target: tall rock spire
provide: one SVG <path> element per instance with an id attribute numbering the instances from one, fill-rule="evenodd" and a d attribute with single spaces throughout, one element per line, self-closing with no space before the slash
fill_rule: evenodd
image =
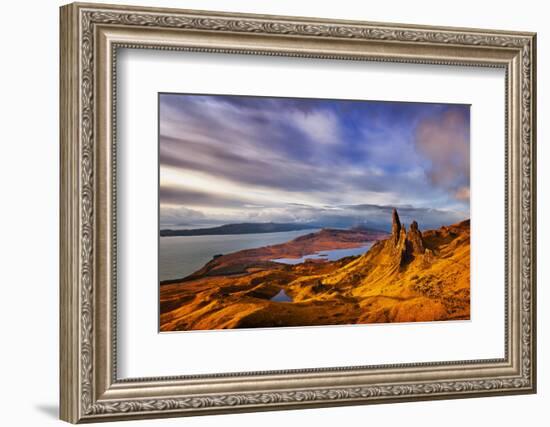
<path id="1" fill-rule="evenodd" d="M 393 207 L 392 216 L 392 239 L 395 245 L 396 244 L 398 243 L 400 237 L 401 225 L 400 221 L 399 216 L 396 209 L 394 208 Z"/>
<path id="2" fill-rule="evenodd" d="M 394 255 L 396 264 L 402 267 L 411 262 L 415 256 L 424 254 L 425 250 L 422 234 L 418 227 L 418 223 L 414 220 L 411 224 L 408 233 L 404 224 L 401 223 L 396 209 L 394 208 L 392 212 L 392 232 L 391 237 L 389 240 L 391 251 Z"/>
<path id="3" fill-rule="evenodd" d="M 410 226 L 407 238 L 412 254 L 423 254 L 425 251 L 422 235 L 419 229 L 416 221 L 413 221 Z"/>

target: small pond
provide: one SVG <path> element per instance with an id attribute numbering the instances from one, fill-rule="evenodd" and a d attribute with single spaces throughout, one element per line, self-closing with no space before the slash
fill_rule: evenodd
<path id="1" fill-rule="evenodd" d="M 361 255 L 368 251 L 372 246 L 375 242 L 370 242 L 365 245 L 359 247 L 351 248 L 320 251 L 313 254 L 308 254 L 303 256 L 299 258 L 284 258 L 272 259 L 272 261 L 285 264 L 296 265 L 304 262 L 309 259 L 315 260 L 322 259 L 330 261 L 334 261 L 350 256 L 354 256 Z"/>
<path id="2" fill-rule="evenodd" d="M 293 301 L 291 297 L 287 295 L 284 289 L 281 289 L 275 296 L 271 298 L 271 301 L 278 302 L 291 302 Z"/>

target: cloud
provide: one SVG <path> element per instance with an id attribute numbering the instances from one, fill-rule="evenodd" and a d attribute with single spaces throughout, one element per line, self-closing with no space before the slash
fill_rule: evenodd
<path id="1" fill-rule="evenodd" d="M 469 111 L 462 109 L 449 109 L 439 116 L 426 118 L 419 123 L 416 132 L 415 141 L 416 149 L 431 162 L 427 170 L 429 178 L 434 185 L 452 191 L 459 200 L 465 200 L 465 188 L 469 187 L 470 165 L 470 144 Z"/>
<path id="2" fill-rule="evenodd" d="M 160 98 L 160 205 L 185 206 L 198 210 L 214 221 L 230 221 L 249 218 L 271 218 L 275 220 L 315 221 L 316 217 L 332 224 L 364 221 L 365 212 L 343 206 L 374 204 L 388 206 L 408 204 L 435 209 L 433 215 L 456 209 L 468 215 L 469 201 L 459 189 L 469 187 L 469 164 L 458 162 L 455 129 L 462 133 L 469 121 L 467 108 L 440 104 L 366 102 L 254 97 L 162 94 Z"/>
<path id="3" fill-rule="evenodd" d="M 341 136 L 338 119 L 335 114 L 328 111 L 319 110 L 321 111 L 305 112 L 297 110 L 289 114 L 290 121 L 293 125 L 304 133 L 313 142 L 324 144 L 338 144 L 341 140 Z"/>
<path id="4" fill-rule="evenodd" d="M 468 187 L 460 187 L 455 193 L 455 197 L 457 200 L 464 201 L 469 201 L 470 197 L 470 188 Z"/>
<path id="5" fill-rule="evenodd" d="M 159 194 L 161 200 L 163 204 L 168 204 L 193 206 L 227 207 L 243 206 L 248 202 L 220 194 L 211 193 L 203 191 L 178 187 L 161 186 Z"/>
<path id="6" fill-rule="evenodd" d="M 270 157 L 268 152 L 262 155 L 241 154 L 238 141 L 234 143 L 226 137 L 216 145 L 207 144 L 190 141 L 185 138 L 175 138 L 161 135 L 160 161 L 162 166 L 176 167 L 185 170 L 206 172 L 214 176 L 235 182 L 296 191 L 300 191 L 325 188 L 329 190 L 334 181 L 325 174 L 319 173 L 318 169 L 302 162 L 295 161 L 291 158 Z"/>
<path id="7" fill-rule="evenodd" d="M 346 209 L 350 212 L 360 213 L 367 225 L 374 225 L 384 229 L 389 230 L 391 226 L 391 215 L 393 208 L 397 208 L 402 224 L 409 224 L 413 221 L 417 221 L 421 229 L 431 229 L 458 222 L 468 217 L 468 212 L 456 210 L 447 210 L 428 208 L 420 208 L 407 205 L 383 205 L 361 204 L 363 205 L 346 206 Z"/>
<path id="8" fill-rule="evenodd" d="M 205 215 L 201 212 L 197 210 L 190 209 L 182 206 L 161 206 L 160 213 L 161 218 L 160 219 L 161 224 L 166 225 L 177 225 L 194 224 L 202 221 L 205 219 Z"/>
<path id="9" fill-rule="evenodd" d="M 357 226 L 364 226 L 376 229 L 391 230 L 391 214 L 393 207 L 397 208 L 401 219 L 404 224 L 410 224 L 414 219 L 418 222 L 421 229 L 431 229 L 454 223 L 467 218 L 467 213 L 459 211 L 449 211 L 408 206 L 380 205 L 372 205 L 368 204 L 319 207 L 302 204 L 282 204 L 284 205 L 260 206 L 262 207 L 244 205 L 238 210 L 239 214 L 238 218 L 233 218 L 224 210 L 220 211 L 214 210 L 207 216 L 199 211 L 171 206 L 165 207 L 161 205 L 161 224 L 181 224 L 188 223 L 201 224 L 206 221 L 211 225 L 219 225 L 231 222 L 256 222 L 305 223 L 322 227 L 347 228 Z"/>

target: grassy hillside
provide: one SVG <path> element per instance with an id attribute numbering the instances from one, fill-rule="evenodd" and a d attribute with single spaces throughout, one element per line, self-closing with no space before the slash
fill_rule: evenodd
<path id="1" fill-rule="evenodd" d="M 421 232 L 415 222 L 407 229 L 400 224 L 398 214 L 394 212 L 392 233 L 389 238 L 379 241 L 364 255 L 331 262 L 325 261 L 307 262 L 293 266 L 261 261 L 248 263 L 235 274 L 216 275 L 198 274 L 191 280 L 161 286 L 161 331 L 182 330 L 347 324 L 468 319 L 470 315 L 470 220 L 436 230 Z M 275 302 L 270 300 L 282 290 L 291 298 L 293 302 Z"/>

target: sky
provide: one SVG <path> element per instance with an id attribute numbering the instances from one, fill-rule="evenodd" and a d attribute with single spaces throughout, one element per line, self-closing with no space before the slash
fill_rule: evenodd
<path id="1" fill-rule="evenodd" d="M 392 207 L 397 208 L 403 223 L 417 220 L 421 228 L 432 228 L 469 218 L 470 168 L 470 109 L 467 105 L 235 96 L 230 95 L 159 94 L 160 228 L 172 226 L 194 228 L 232 223 L 253 222 L 305 223 L 325 227 L 369 226 L 386 229 L 390 226 Z"/>

